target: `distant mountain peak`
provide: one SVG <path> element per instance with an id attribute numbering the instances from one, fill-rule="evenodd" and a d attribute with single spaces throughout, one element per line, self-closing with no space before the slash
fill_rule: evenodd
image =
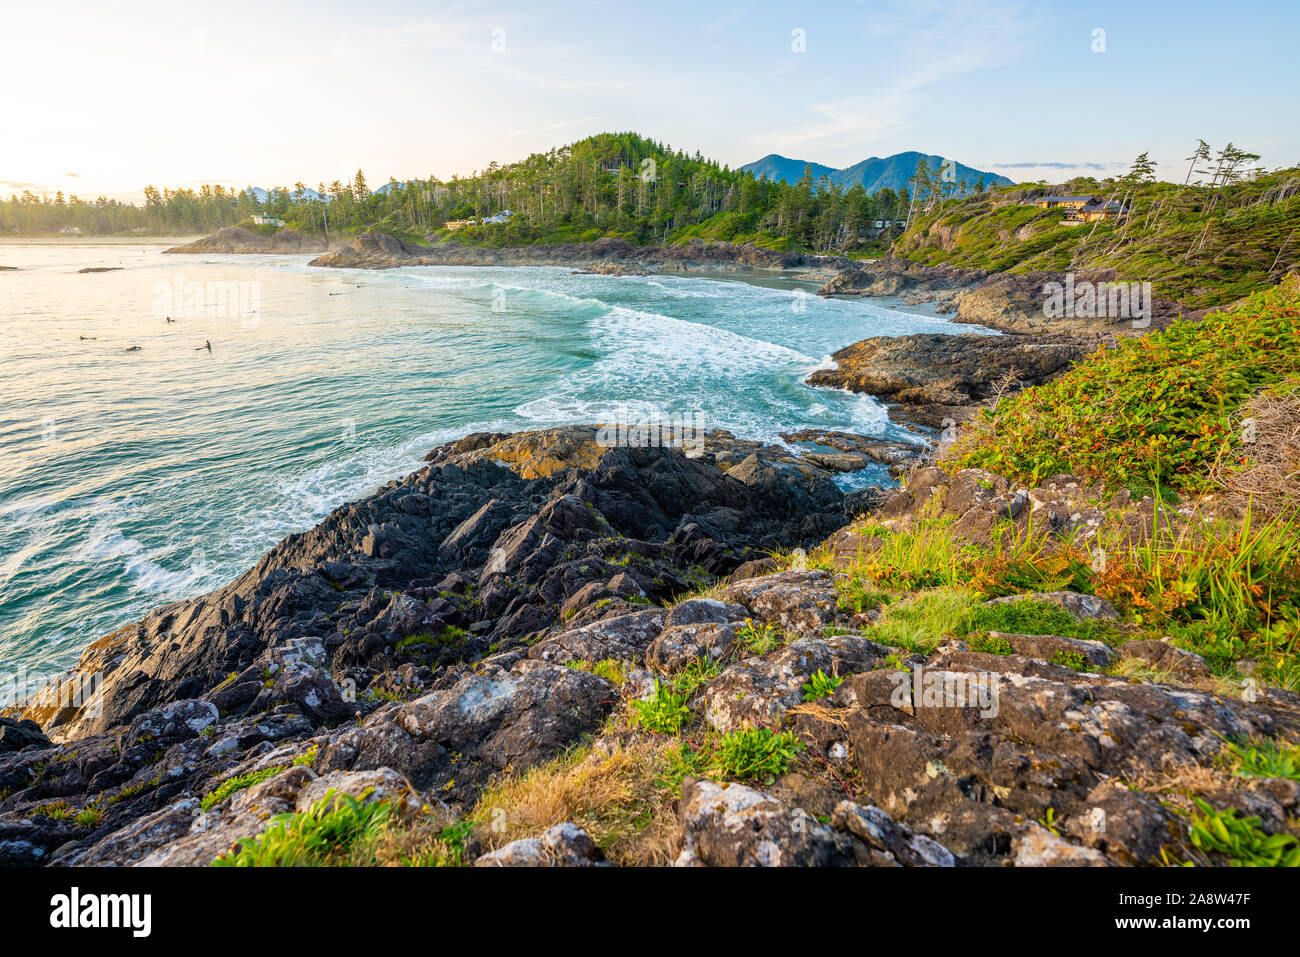
<path id="1" fill-rule="evenodd" d="M 739 168 L 761 178 L 765 176 L 771 180 L 792 183 L 799 181 L 807 168 L 814 181 L 824 177 L 845 191 L 860 183 L 869 195 L 886 188 L 898 191 L 907 188 L 907 184 L 914 174 L 918 162 L 923 156 L 932 169 L 940 169 L 947 162 L 952 162 L 955 178 L 973 186 L 983 179 L 986 185 L 1013 185 L 1013 180 L 999 174 L 978 170 L 936 154 L 924 154 L 917 151 L 908 151 L 885 157 L 871 157 L 851 166 L 839 169 L 808 161 L 771 154 Z"/>

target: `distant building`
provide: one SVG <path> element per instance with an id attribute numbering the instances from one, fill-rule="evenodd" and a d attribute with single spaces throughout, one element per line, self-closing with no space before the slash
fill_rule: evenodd
<path id="1" fill-rule="evenodd" d="M 470 219 L 464 220 L 448 220 L 444 227 L 450 231 L 454 231 L 467 226 L 474 225 L 476 220 Z"/>
<path id="2" fill-rule="evenodd" d="M 1045 196 L 1036 200 L 1035 205 L 1040 209 L 1064 209 L 1069 210 L 1080 209 L 1088 205 L 1096 204 L 1098 201 L 1097 197 L 1088 195 L 1076 195 L 1074 196 Z"/>
<path id="3" fill-rule="evenodd" d="M 493 216 L 487 217 L 481 221 L 485 224 L 490 224 L 505 223 L 515 214 L 510 210 L 504 210 Z"/>
<path id="4" fill-rule="evenodd" d="M 81 228 L 76 226 L 64 226 L 59 230 L 60 234 L 75 235 L 80 235 L 82 232 Z"/>
<path id="5" fill-rule="evenodd" d="M 1075 195 L 1071 196 L 1045 196 L 1035 200 L 1034 205 L 1043 210 L 1056 209 L 1064 209 L 1066 213 L 1062 220 L 1062 225 L 1073 226 L 1096 222 L 1117 216 L 1126 211 L 1124 204 L 1114 200 L 1104 202 L 1094 195 Z"/>
<path id="6" fill-rule="evenodd" d="M 1104 203 L 1092 203 L 1070 211 L 1062 220 L 1063 225 L 1081 225 L 1115 217 L 1126 211 L 1126 207 L 1120 202 L 1112 200 Z"/>
<path id="7" fill-rule="evenodd" d="M 285 221 L 278 217 L 259 214 L 255 214 L 252 218 L 253 223 L 257 225 L 269 225 L 279 229 L 285 227 Z"/>
<path id="8" fill-rule="evenodd" d="M 874 229 L 887 229 L 901 227 L 905 225 L 906 221 L 902 219 L 875 219 L 872 225 Z"/>

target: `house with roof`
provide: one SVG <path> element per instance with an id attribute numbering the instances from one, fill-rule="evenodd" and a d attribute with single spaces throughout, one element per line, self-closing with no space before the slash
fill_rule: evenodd
<path id="1" fill-rule="evenodd" d="M 1072 195 L 1070 196 L 1047 196 L 1041 197 L 1034 202 L 1037 207 L 1044 210 L 1055 209 L 1075 210 L 1098 202 L 1098 198 L 1090 195 Z"/>
<path id="2" fill-rule="evenodd" d="M 259 214 L 252 215 L 252 220 L 255 225 L 268 225 L 277 228 L 283 228 L 286 222 L 281 218 L 275 216 Z"/>
<path id="3" fill-rule="evenodd" d="M 1034 201 L 1037 208 L 1044 210 L 1064 210 L 1066 214 L 1062 219 L 1062 225 L 1072 226 L 1091 223 L 1115 217 L 1127 210 L 1123 203 L 1115 200 L 1103 201 L 1092 195 L 1072 195 L 1070 196 L 1044 196 Z"/>
<path id="4" fill-rule="evenodd" d="M 1126 211 L 1124 204 L 1118 201 L 1112 200 L 1108 202 L 1088 204 L 1068 212 L 1062 220 L 1063 225 L 1079 225 L 1091 223 L 1115 217 Z"/>

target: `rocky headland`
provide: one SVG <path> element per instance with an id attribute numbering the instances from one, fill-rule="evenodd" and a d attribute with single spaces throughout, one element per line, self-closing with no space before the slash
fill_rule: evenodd
<path id="1" fill-rule="evenodd" d="M 166 249 L 165 254 L 294 254 L 317 253 L 326 251 L 327 245 L 323 239 L 303 235 L 293 230 L 280 230 L 270 235 L 261 235 L 240 227 L 226 227 L 213 234 L 183 245 Z M 332 241 L 327 248 L 335 248 L 340 245 L 340 241 Z"/>
<path id="2" fill-rule="evenodd" d="M 833 353 L 834 368 L 815 371 L 808 384 L 868 393 L 888 403 L 894 420 L 925 430 L 942 428 L 971 419 L 987 403 L 1053 379 L 1090 351 L 1118 346 L 1118 340 L 1165 328 L 1177 318 L 1200 319 L 1210 310 L 1188 310 L 1171 301 L 1151 298 L 1148 315 L 1081 315 L 1058 315 L 1046 308 L 1053 283 L 1066 287 L 1066 274 L 1043 271 L 1018 274 L 922 265 L 893 257 L 850 266 L 825 283 L 817 293 L 822 296 L 895 297 L 907 305 L 929 305 L 955 322 L 977 325 L 1003 333 L 997 336 L 931 334 L 868 338 Z M 1097 270 L 1072 276 L 1068 282 L 1081 288 L 1086 282 L 1098 290 L 1123 279 L 1113 270 Z"/>
<path id="3" fill-rule="evenodd" d="M 530 769 L 599 775 L 673 755 L 672 737 L 622 718 L 706 661 L 716 662 L 686 688 L 682 742 L 766 728 L 787 736 L 798 756 L 776 774 L 735 780 L 690 767 L 669 786 L 653 761 L 643 786 L 667 789 L 630 849 L 604 841 L 615 858 L 642 863 L 930 866 L 1156 864 L 1187 843 L 1187 824 L 1160 800 L 1172 775 L 1191 781 L 1213 806 L 1242 808 L 1279 831 L 1300 806 L 1300 785 L 1281 779 L 1235 779 L 1215 772 L 1227 736 L 1276 736 L 1300 732 L 1300 697 L 1266 688 L 1251 702 L 1227 695 L 1197 656 L 1125 634 L 1106 600 L 1066 591 L 1027 596 L 1061 609 L 1065 620 L 1109 630 L 1106 642 L 1045 633 L 1001 635 L 999 652 L 958 639 L 924 652 L 895 646 L 876 633 L 881 611 L 858 600 L 852 563 L 884 547 L 888 534 L 940 515 L 971 542 L 987 542 L 997 521 L 1036 522 L 1065 538 L 1112 520 L 1151 529 L 1152 500 L 1107 499 L 1069 475 L 1023 490 L 988 472 L 921 470 L 887 501 L 846 498 L 824 470 L 781 449 L 734 442 L 719 432 L 692 458 L 673 448 L 605 448 L 592 426 L 533 433 L 472 435 L 432 451 L 426 467 L 284 540 L 244 575 L 214 593 L 164 607 L 92 643 L 61 683 L 0 717 L 0 862 L 9 865 L 206 865 L 273 826 L 275 816 L 308 810 L 332 793 L 390 805 L 410 826 L 457 834 L 457 862 L 486 865 L 610 863 L 582 822 L 517 815 L 508 841 L 468 818 L 477 801 Z M 999 688 L 995 708 L 935 707 L 916 690 L 899 698 L 897 676 L 928 673 Z M 772 558 L 771 552 L 821 544 L 825 562 Z M 836 680 L 810 704 L 807 691 L 819 674 Z M 100 696 L 57 696 L 98 683 Z M 587 757 L 552 764 L 577 745 Z"/>

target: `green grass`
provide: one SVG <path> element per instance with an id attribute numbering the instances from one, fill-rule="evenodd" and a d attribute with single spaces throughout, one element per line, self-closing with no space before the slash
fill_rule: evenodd
<path id="1" fill-rule="evenodd" d="M 462 646 L 467 642 L 468 632 L 461 628 L 454 626 L 447 626 L 437 633 L 422 633 L 410 635 L 400 640 L 395 648 L 398 652 L 421 646 L 437 648 L 457 648 Z"/>
<path id="2" fill-rule="evenodd" d="M 348 795 L 337 795 L 332 791 L 306 811 L 276 816 L 268 829 L 258 836 L 240 841 L 235 850 L 214 860 L 212 866 L 258 867 L 323 866 L 353 863 L 367 845 L 382 834 L 390 818 L 389 802 L 366 803 Z"/>
<path id="3" fill-rule="evenodd" d="M 911 652 L 928 654 L 945 640 L 957 634 L 965 617 L 978 600 L 974 592 L 964 588 L 946 587 L 923 592 L 907 600 L 889 605 L 882 618 L 871 631 L 873 640 Z"/>
<path id="4" fill-rule="evenodd" d="M 958 629 L 967 633 L 996 631 L 1011 634 L 1048 635 L 1117 643 L 1120 633 L 1112 626 L 1090 619 L 1077 619 L 1056 604 L 1039 600 L 1023 599 L 1003 603 L 977 606 L 966 613 Z"/>
<path id="5" fill-rule="evenodd" d="M 236 793 L 268 779 L 287 769 L 288 765 L 275 765 L 264 769 L 230 777 L 215 789 L 207 793 L 201 801 L 201 808 L 206 811 L 221 803 Z"/>
<path id="6" fill-rule="evenodd" d="M 744 647 L 754 656 L 761 657 L 766 655 L 785 644 L 785 636 L 781 629 L 772 623 L 754 620 L 747 618 L 744 624 L 736 632 L 737 637 Z"/>
<path id="7" fill-rule="evenodd" d="M 617 686 L 622 686 L 627 680 L 625 663 L 617 659 L 609 658 L 594 662 L 583 660 L 572 660 L 566 663 L 569 668 L 590 673 L 609 681 Z"/>
<path id="8" fill-rule="evenodd" d="M 1000 636 L 995 636 L 977 632 L 968 636 L 968 643 L 971 650 L 975 652 L 1003 656 L 1015 655 L 1015 650 L 1008 640 Z"/>
<path id="9" fill-rule="evenodd" d="M 94 827 L 98 825 L 103 818 L 105 814 L 103 807 L 97 802 L 93 802 L 85 807 L 77 813 L 73 819 L 76 824 L 85 827 Z"/>

